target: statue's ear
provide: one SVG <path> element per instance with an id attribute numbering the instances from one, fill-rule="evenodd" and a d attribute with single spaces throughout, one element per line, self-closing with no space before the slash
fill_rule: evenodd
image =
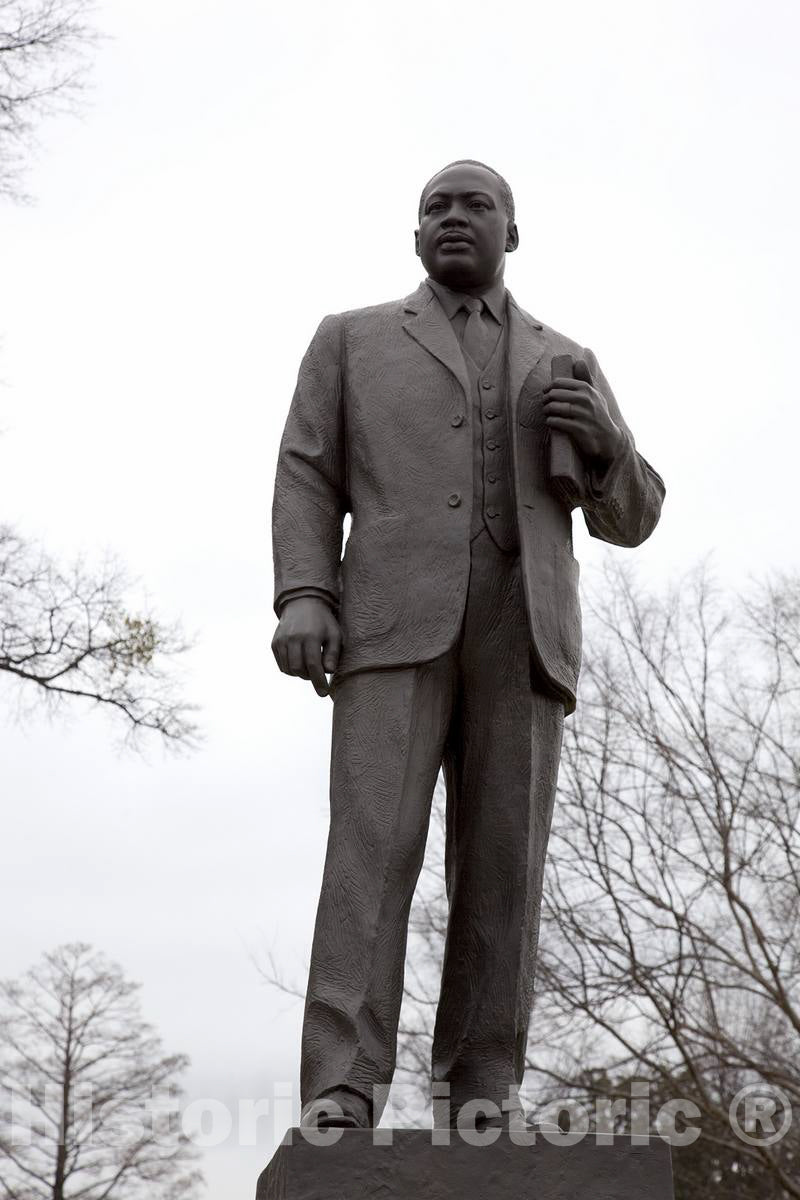
<path id="1" fill-rule="evenodd" d="M 420 251 L 419 230 L 417 229 L 414 234 L 415 244 L 415 252 L 419 257 Z"/>
<path id="2" fill-rule="evenodd" d="M 509 221 L 507 227 L 506 250 L 507 254 L 517 249 L 519 242 L 519 236 L 517 227 L 515 221 Z"/>

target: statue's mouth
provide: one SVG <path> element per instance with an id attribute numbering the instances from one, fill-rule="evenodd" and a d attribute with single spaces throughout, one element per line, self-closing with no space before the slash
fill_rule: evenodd
<path id="1" fill-rule="evenodd" d="M 446 234 L 439 238 L 438 243 L 439 247 L 467 247 L 473 244 L 472 239 L 466 235 L 460 234 Z"/>

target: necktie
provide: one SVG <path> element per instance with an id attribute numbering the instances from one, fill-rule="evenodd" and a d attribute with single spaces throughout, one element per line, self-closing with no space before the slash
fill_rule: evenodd
<path id="1" fill-rule="evenodd" d="M 491 335 L 481 314 L 484 308 L 484 302 L 479 298 L 469 298 L 464 301 L 462 307 L 468 312 L 468 317 L 463 334 L 462 347 L 465 353 L 469 354 L 479 370 L 483 370 L 493 350 Z"/>

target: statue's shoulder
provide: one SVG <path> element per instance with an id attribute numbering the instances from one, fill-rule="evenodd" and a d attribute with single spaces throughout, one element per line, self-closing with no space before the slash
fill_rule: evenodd
<path id="1" fill-rule="evenodd" d="M 404 300 L 398 299 L 378 304 L 330 313 L 323 317 L 317 328 L 315 340 L 329 345 L 350 343 L 353 338 L 357 340 L 374 335 L 382 336 L 393 325 L 399 326 L 404 318 Z"/>
<path id="2" fill-rule="evenodd" d="M 570 354 L 573 358 L 581 358 L 584 353 L 584 347 L 578 342 L 550 326 L 539 317 L 532 314 L 526 310 L 509 294 L 508 302 L 516 308 L 523 319 L 528 325 L 546 344 L 553 356 Z"/>
<path id="3" fill-rule="evenodd" d="M 316 336 L 331 345 L 336 344 L 340 349 L 336 352 L 341 354 L 360 346 L 384 345 L 406 335 L 402 334 L 402 325 L 408 318 L 403 299 L 397 299 L 378 304 L 335 312 L 326 316 L 320 324 Z"/>
<path id="4" fill-rule="evenodd" d="M 333 319 L 340 325 L 348 329 L 368 329 L 372 327 L 379 327 L 386 322 L 399 321 L 404 318 L 404 298 L 400 298 L 372 305 L 342 311 L 333 315 Z"/>
<path id="5" fill-rule="evenodd" d="M 584 348 L 581 344 L 559 331 L 540 322 L 543 326 L 542 334 L 546 340 L 553 356 L 569 355 L 574 359 L 581 359 L 584 355 Z"/>

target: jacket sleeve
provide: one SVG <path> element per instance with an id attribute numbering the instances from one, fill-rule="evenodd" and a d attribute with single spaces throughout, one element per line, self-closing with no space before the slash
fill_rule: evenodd
<path id="1" fill-rule="evenodd" d="M 342 316 L 328 316 L 322 321 L 303 359 L 280 446 L 272 507 L 272 532 L 275 581 L 274 606 L 277 616 L 289 592 L 322 593 L 337 609 L 340 595 L 340 565 L 344 514 L 348 511 L 345 440 L 342 395 Z"/>
<path id="2" fill-rule="evenodd" d="M 623 443 L 611 463 L 602 471 L 592 468 L 586 472 L 586 497 L 582 505 L 586 524 L 591 535 L 618 546 L 634 547 L 645 541 L 657 525 L 665 492 L 665 486 L 660 476 L 636 449 L 633 436 L 622 416 L 612 391 L 592 351 L 585 348 L 583 355 L 595 385 L 606 399 L 610 415 L 623 434 Z"/>

